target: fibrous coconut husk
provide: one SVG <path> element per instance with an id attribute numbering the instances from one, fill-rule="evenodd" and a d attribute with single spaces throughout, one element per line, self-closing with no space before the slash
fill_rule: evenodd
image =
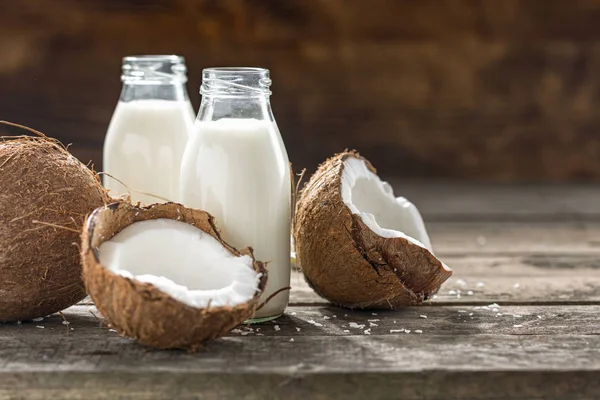
<path id="1" fill-rule="evenodd" d="M 341 190 L 344 161 L 351 156 L 365 161 L 369 171 L 376 172 L 372 165 L 355 151 L 346 151 L 331 158 L 322 164 L 304 188 L 297 204 L 294 232 L 297 260 L 309 285 L 321 296 L 335 304 L 351 308 L 374 308 L 393 309 L 404 306 L 419 304 L 433 295 L 452 272 L 425 247 L 417 245 L 402 237 L 386 238 L 378 235 L 365 225 L 360 216 L 352 213 L 342 200 Z"/>
<path id="2" fill-rule="evenodd" d="M 86 295 L 82 280 L 78 246 L 80 230 L 88 213 L 107 202 L 108 198 L 96 174 L 67 151 L 58 141 L 44 137 L 14 136 L 16 137 L 0 137 L 0 322 L 31 319 L 48 315 L 61 310 L 83 299 Z"/>
<path id="3" fill-rule="evenodd" d="M 267 280 L 267 271 L 263 263 L 255 260 L 251 248 L 239 251 L 222 240 L 213 221 L 213 217 L 205 211 L 190 209 L 176 203 L 157 204 L 146 207 L 140 207 L 121 202 L 97 209 L 88 219 L 82 234 L 82 258 L 85 284 L 98 309 L 121 335 L 137 339 L 142 343 L 157 348 L 178 348 L 195 350 L 208 340 L 219 337 L 253 316 L 258 304 L 259 295 L 264 290 Z M 234 306 L 210 307 L 204 309 L 188 306 L 159 290 L 153 285 L 115 274 L 100 263 L 98 249 L 100 245 L 128 226 L 136 222 L 160 218 L 173 219 L 195 226 L 213 237 L 235 256 L 246 255 L 252 257 L 254 270 L 261 274 L 259 285 L 253 298 L 246 303 Z"/>

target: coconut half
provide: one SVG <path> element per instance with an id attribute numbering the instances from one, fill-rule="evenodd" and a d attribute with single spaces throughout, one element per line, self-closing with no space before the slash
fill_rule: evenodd
<path id="1" fill-rule="evenodd" d="M 210 215 L 204 211 L 188 209 L 176 203 L 158 204 L 142 208 L 125 203 L 115 203 L 97 209 L 88 219 L 82 235 L 82 257 L 85 285 L 98 309 L 120 334 L 137 339 L 144 344 L 158 348 L 181 348 L 195 350 L 208 340 L 221 336 L 254 315 L 260 295 L 266 285 L 267 271 L 263 263 L 255 260 L 251 248 L 238 251 L 222 240 Z"/>
<path id="2" fill-rule="evenodd" d="M 321 296 L 335 304 L 351 308 L 376 308 L 393 309 L 403 306 L 419 304 L 436 293 L 442 283 L 451 276 L 452 271 L 434 255 L 422 218 L 416 207 L 406 199 L 401 197 L 396 198 L 390 185 L 380 180 L 371 164 L 356 152 L 348 151 L 333 157 L 322 164 L 304 188 L 297 203 L 294 233 L 297 260 L 309 285 Z"/>

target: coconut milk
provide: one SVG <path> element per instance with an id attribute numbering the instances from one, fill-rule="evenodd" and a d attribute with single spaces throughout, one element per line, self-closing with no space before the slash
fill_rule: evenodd
<path id="1" fill-rule="evenodd" d="M 173 201 L 179 201 L 179 179 L 182 156 L 195 118 L 190 101 L 176 100 L 177 101 L 149 99 L 150 100 L 136 100 L 118 103 L 109 126 L 104 146 L 104 171 L 123 182 L 131 191 L 115 180 L 107 176 L 103 178 L 105 187 L 111 190 L 111 195 L 115 196 L 130 192 L 132 200 L 148 204 L 162 202 L 162 200 L 149 194 Z"/>
<path id="2" fill-rule="evenodd" d="M 262 302 L 277 290 L 290 286 L 291 185 L 288 157 L 276 124 L 272 121 L 236 118 L 224 118 L 214 121 L 197 121 L 183 158 L 181 180 L 181 199 L 185 206 L 204 209 L 214 216 L 225 241 L 238 248 L 249 246 L 253 247 L 256 259 L 267 263 L 268 281 L 266 290 L 261 298 Z M 287 290 L 276 296 L 256 314 L 256 318 L 278 316 L 283 312 L 290 298 Z"/>

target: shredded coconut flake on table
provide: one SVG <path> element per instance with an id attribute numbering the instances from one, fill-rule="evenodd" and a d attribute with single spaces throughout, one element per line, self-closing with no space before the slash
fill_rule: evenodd
<path id="1" fill-rule="evenodd" d="M 421 330 L 415 330 L 415 333 L 421 334 L 424 332 Z"/>
<path id="2" fill-rule="evenodd" d="M 316 322 L 313 320 L 308 320 L 307 322 L 315 326 L 319 327 L 323 327 L 323 324 Z"/>
<path id="3" fill-rule="evenodd" d="M 516 318 L 522 318 L 522 315 L 514 314 L 513 313 L 513 317 Z"/>
<path id="4" fill-rule="evenodd" d="M 404 329 L 393 329 L 389 331 L 391 332 L 389 333 L 400 333 L 404 332 Z"/>
<path id="5" fill-rule="evenodd" d="M 519 328 L 524 326 L 520 324 L 519 324 L 517 325 L 512 325 L 516 328 Z"/>
<path id="6" fill-rule="evenodd" d="M 45 318 L 43 317 L 40 317 L 32 319 L 33 322 L 39 322 L 43 320 Z"/>
<path id="7" fill-rule="evenodd" d="M 468 290 L 467 293 L 468 296 L 471 296 L 475 293 L 471 290 Z"/>
<path id="8" fill-rule="evenodd" d="M 364 329 L 364 334 L 369 335 L 371 334 L 371 329 L 366 329 L 365 331 Z"/>
<path id="9" fill-rule="evenodd" d="M 411 332 L 411 331 L 407 329 L 403 330 L 406 332 L 404 333 L 408 333 L 407 334 Z"/>
<path id="10" fill-rule="evenodd" d="M 465 280 L 461 279 L 457 279 L 456 282 L 458 285 L 463 286 L 467 286 L 467 282 Z"/>
<path id="11" fill-rule="evenodd" d="M 485 286 L 485 283 L 483 282 L 477 282 L 476 287 L 481 288 Z"/>
<path id="12" fill-rule="evenodd" d="M 455 295 L 458 293 L 454 290 L 449 290 L 448 293 L 450 295 Z"/>
<path id="13" fill-rule="evenodd" d="M 373 316 L 379 315 L 376 313 L 372 313 Z"/>
<path id="14" fill-rule="evenodd" d="M 359 324 L 355 322 L 350 322 L 349 325 L 352 328 L 361 329 L 365 328 L 365 324 Z"/>
<path id="15" fill-rule="evenodd" d="M 423 319 L 427 319 L 428 318 L 427 315 L 419 315 L 419 317 Z"/>
<path id="16" fill-rule="evenodd" d="M 297 332 L 300 332 L 301 330 L 301 328 L 300 327 L 296 327 Z"/>
<path id="17" fill-rule="evenodd" d="M 372 327 L 377 327 L 378 325 L 378 324 L 371 322 L 369 322 L 369 326 Z"/>
<path id="18" fill-rule="evenodd" d="M 325 320 L 329 320 L 331 318 L 327 316 L 323 316 L 324 321 Z"/>
<path id="19" fill-rule="evenodd" d="M 64 325 L 68 325 L 71 323 L 69 321 L 63 320 L 62 323 Z"/>
<path id="20" fill-rule="evenodd" d="M 282 329 L 278 326 L 280 325 L 275 325 L 274 328 L 275 331 L 279 331 Z"/>
<path id="21" fill-rule="evenodd" d="M 343 333 L 350 333 L 350 331 L 348 330 L 343 330 Z"/>
<path id="22" fill-rule="evenodd" d="M 290 342 L 294 342 L 294 338 L 290 338 Z"/>
<path id="23" fill-rule="evenodd" d="M 46 328 L 43 326 L 36 326 L 36 328 L 42 329 Z"/>

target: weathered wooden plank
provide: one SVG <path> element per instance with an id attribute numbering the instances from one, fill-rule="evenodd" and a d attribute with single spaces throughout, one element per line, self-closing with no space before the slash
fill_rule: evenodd
<path id="1" fill-rule="evenodd" d="M 580 222 L 525 223 L 483 222 L 436 222 L 427 224 L 436 254 L 454 270 L 453 276 L 442 288 L 433 302 L 465 304 L 484 304 L 493 302 L 512 303 L 596 303 L 600 301 L 600 224 Z M 323 299 L 316 295 L 300 275 L 295 273 L 292 278 L 292 303 L 297 304 L 324 303 Z"/>
<path id="2" fill-rule="evenodd" d="M 571 222 L 525 223 L 514 222 L 500 223 L 478 222 L 443 222 L 426 224 L 431 238 L 435 252 L 441 257 L 472 254 L 503 255 L 517 254 L 524 255 L 566 255 L 570 254 L 585 255 L 595 255 L 600 251 L 600 223 L 577 221 Z"/>
<path id="3" fill-rule="evenodd" d="M 321 305 L 288 307 L 284 316 L 272 322 L 243 327 L 230 333 L 229 337 L 246 337 L 259 338 L 263 336 L 284 337 L 321 336 L 370 336 L 386 335 L 399 336 L 397 330 L 409 329 L 411 334 L 436 335 L 543 335 L 600 335 L 600 322 L 597 317 L 600 310 L 600 305 L 501 305 L 490 303 L 486 305 L 439 305 L 433 304 L 392 311 L 372 311 L 350 310 L 338 307 Z M 28 342 L 33 343 L 64 340 L 68 343 L 74 343 L 78 340 L 111 340 L 119 334 L 110 330 L 106 322 L 94 306 L 76 305 L 64 311 L 63 316 L 56 314 L 34 322 L 6 323 L 1 325 L 0 334 L 3 343 L 7 344 L 4 350 L 14 352 L 19 350 L 7 345 Z M 65 319 L 70 324 L 64 325 Z"/>
<path id="4" fill-rule="evenodd" d="M 159 400 L 174 398 L 181 400 L 252 400 L 275 399 L 297 400 L 312 399 L 387 400 L 391 399 L 420 400 L 596 400 L 600 387 L 597 377 L 598 371 L 555 371 L 533 370 L 526 373 L 519 371 L 471 371 L 467 374 L 445 372 L 434 369 L 430 371 L 400 373 L 380 371 L 360 374 L 339 372 L 317 373 L 301 364 L 294 369 L 293 375 L 274 371 L 260 373 L 228 374 L 213 372 L 199 374 L 180 371 L 172 372 L 150 372 L 142 374 L 130 374 L 115 370 L 95 374 L 74 372 L 67 377 L 62 373 L 42 372 L 32 372 L 27 374 L 9 373 L 0 374 L 0 400 L 24 399 L 41 400 L 52 398 L 64 400 L 78 400 L 83 398 L 93 400 L 134 399 L 139 400 Z"/>
<path id="5" fill-rule="evenodd" d="M 514 185 L 459 183 L 444 183 L 408 182 L 392 177 L 389 180 L 397 195 L 406 197 L 416 204 L 427 222 L 506 221 L 522 222 L 535 221 L 559 221 L 570 222 L 598 220 L 600 216 L 600 186 L 575 184 L 552 185 L 534 184 Z"/>
<path id="6" fill-rule="evenodd" d="M 502 317 L 492 310 L 472 309 L 433 306 L 372 314 L 368 312 L 347 311 L 331 307 L 291 307 L 287 314 L 274 323 L 244 328 L 209 344 L 196 355 L 175 351 L 151 351 L 102 327 L 86 307 L 74 307 L 64 313 L 74 331 L 67 330 L 58 314 L 34 323 L 2 325 L 0 331 L 0 398 L 42 398 L 43 394 L 67 399 L 76 398 L 92 388 L 87 398 L 102 399 L 134 395 L 148 399 L 163 398 L 168 393 L 179 398 L 273 398 L 363 398 L 372 390 L 374 398 L 439 399 L 467 398 L 472 399 L 579 399 L 590 398 L 600 386 L 596 378 L 600 370 L 600 327 L 596 317 L 600 310 L 599 306 L 501 307 Z M 389 332 L 401 328 L 411 329 L 411 333 Z M 366 327 L 351 327 L 351 321 Z"/>
<path id="7" fill-rule="evenodd" d="M 501 304 L 600 304 L 600 256 L 596 255 L 549 255 L 496 256 L 480 255 L 469 255 L 465 256 L 444 256 L 444 261 L 453 268 L 454 274 L 442 287 L 438 293 L 429 303 L 435 305 L 449 304 L 486 305 L 495 302 Z M 308 285 L 299 271 L 293 270 L 291 278 L 291 289 L 290 304 L 296 305 L 327 304 L 326 300 L 317 295 Z M 92 304 L 91 299 L 87 298 L 81 304 Z"/>
<path id="8" fill-rule="evenodd" d="M 486 304 L 494 302 L 502 303 L 525 304 L 531 303 L 598 304 L 600 300 L 600 259 L 597 254 L 585 255 L 554 255 L 536 254 L 508 256 L 491 256 L 485 255 L 443 256 L 444 261 L 453 268 L 454 274 L 442 287 L 436 297 L 432 300 L 433 304 Z M 291 303 L 296 304 L 326 303 L 308 286 L 300 273 L 294 272 L 292 276 Z"/>

